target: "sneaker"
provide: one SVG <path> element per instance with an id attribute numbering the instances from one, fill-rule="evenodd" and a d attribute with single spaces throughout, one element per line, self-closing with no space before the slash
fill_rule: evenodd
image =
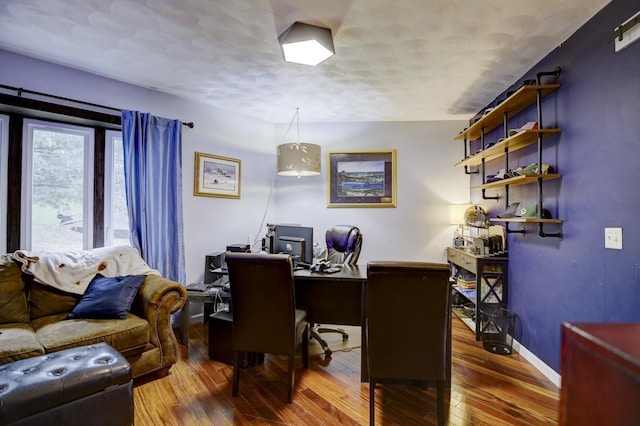
<path id="1" fill-rule="evenodd" d="M 533 163 L 528 166 L 524 167 L 520 167 L 514 170 L 513 169 L 513 173 L 518 176 L 522 176 L 538 174 L 542 174 L 553 173 L 553 168 L 547 164 L 543 163 L 541 172 L 539 172 L 538 163 Z"/>
<path id="2" fill-rule="evenodd" d="M 510 129 L 508 133 L 510 137 L 516 134 L 525 130 L 536 129 L 538 129 L 538 123 L 534 121 L 529 121 L 531 122 L 527 122 L 520 127 L 521 128 L 514 129 Z"/>
<path id="3" fill-rule="evenodd" d="M 497 215 L 498 218 L 512 218 L 517 216 L 517 212 L 519 211 L 520 204 L 519 202 L 515 202 L 510 204 L 505 212 Z"/>

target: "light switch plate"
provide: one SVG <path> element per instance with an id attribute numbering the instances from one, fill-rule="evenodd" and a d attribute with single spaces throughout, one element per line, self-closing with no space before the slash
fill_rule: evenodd
<path id="1" fill-rule="evenodd" d="M 622 228 L 605 228 L 605 248 L 622 250 Z"/>

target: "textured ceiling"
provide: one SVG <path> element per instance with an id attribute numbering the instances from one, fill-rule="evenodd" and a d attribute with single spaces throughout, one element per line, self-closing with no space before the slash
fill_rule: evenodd
<path id="1" fill-rule="evenodd" d="M 2 49 L 58 63 L 114 79 L 197 100 L 238 113 L 276 123 L 288 123 L 299 106 L 301 122 L 362 121 L 416 121 L 466 118 L 491 101 L 607 4 L 610 0 L 179 0 L 0 0 L 0 45 Z M 336 55 L 315 67 L 284 63 L 276 37 L 294 21 L 326 26 L 333 30 Z"/>

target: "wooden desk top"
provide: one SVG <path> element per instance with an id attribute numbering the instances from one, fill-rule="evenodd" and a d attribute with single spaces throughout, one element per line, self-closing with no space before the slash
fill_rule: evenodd
<path id="1" fill-rule="evenodd" d="M 353 280 L 366 281 L 367 277 L 366 267 L 361 268 L 357 265 L 343 265 L 341 271 L 333 273 L 312 272 L 312 271 L 306 269 L 294 270 L 294 279 L 311 280 Z"/>
<path id="2" fill-rule="evenodd" d="M 366 266 L 361 268 L 357 265 L 343 265 L 341 271 L 329 274 L 330 273 L 314 272 L 307 269 L 294 270 L 294 277 L 305 280 L 308 279 L 319 279 L 342 280 L 357 280 L 366 281 L 367 277 Z M 219 268 L 212 271 L 213 273 L 228 274 L 228 271 Z"/>

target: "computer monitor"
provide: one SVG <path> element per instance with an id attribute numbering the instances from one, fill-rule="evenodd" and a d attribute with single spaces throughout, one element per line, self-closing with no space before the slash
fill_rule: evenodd
<path id="1" fill-rule="evenodd" d="M 284 252 L 281 248 L 280 237 L 298 238 L 304 240 L 304 248 L 302 251 L 303 255 L 300 257 L 300 261 L 309 264 L 313 263 L 313 228 L 297 225 L 275 225 L 275 228 L 273 238 L 275 249 L 271 251 L 274 253 Z"/>
<path id="2" fill-rule="evenodd" d="M 306 242 L 304 238 L 285 236 L 279 236 L 277 246 L 278 248 L 278 252 L 283 253 L 291 254 L 295 261 L 301 261 L 307 263 L 309 263 L 304 260 L 305 256 L 305 250 Z"/>

